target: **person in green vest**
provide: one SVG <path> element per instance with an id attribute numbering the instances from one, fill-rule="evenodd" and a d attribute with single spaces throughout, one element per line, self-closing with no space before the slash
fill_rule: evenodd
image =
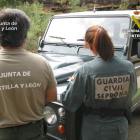
<path id="1" fill-rule="evenodd" d="M 83 104 L 83 116 L 81 130 L 81 139 L 84 140 L 128 140 L 128 123 L 130 122 L 131 110 L 130 111 L 131 105 L 131 101 L 133 96 L 137 90 L 137 86 L 136 73 L 133 64 L 130 62 L 114 56 L 114 47 L 111 39 L 104 28 L 98 25 L 94 25 L 87 30 L 85 34 L 85 48 L 89 48 L 92 53 L 94 54 L 95 58 L 91 61 L 87 63 L 76 71 L 72 77 L 65 92 L 61 96 L 61 101 L 64 107 L 70 111 L 75 112 Z"/>

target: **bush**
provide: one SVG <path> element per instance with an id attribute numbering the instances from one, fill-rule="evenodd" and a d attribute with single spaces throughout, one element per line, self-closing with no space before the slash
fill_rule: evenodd
<path id="1" fill-rule="evenodd" d="M 119 6 L 119 9 L 122 10 L 129 10 L 129 6 L 132 4 L 130 3 L 134 1 L 132 0 L 125 0 L 122 2 L 121 3 Z"/>
<path id="2" fill-rule="evenodd" d="M 62 6 L 67 3 L 67 0 L 57 0 L 57 3 L 61 5 L 59 6 Z"/>
<path id="3" fill-rule="evenodd" d="M 20 5 L 21 3 L 21 1 L 17 0 L 0 0 L 0 8 L 14 8 L 16 4 L 17 5 Z"/>
<path id="4" fill-rule="evenodd" d="M 76 6 L 80 3 L 80 0 L 69 0 L 69 3 L 71 7 L 72 11 L 73 12 L 74 12 L 78 11 L 79 7 L 80 6 Z"/>
<path id="5" fill-rule="evenodd" d="M 66 11 L 68 0 L 57 0 L 57 2 L 59 5 L 62 12 L 66 12 L 67 10 Z"/>
<path id="6" fill-rule="evenodd" d="M 69 0 L 69 4 L 70 4 L 72 10 L 70 11 L 73 12 L 77 12 L 86 11 L 87 10 L 87 6 L 84 5 L 84 2 L 81 7 L 77 6 L 80 4 L 80 0 Z"/>
<path id="7" fill-rule="evenodd" d="M 43 4 L 38 3 L 40 2 L 34 1 L 36 2 L 32 5 L 28 5 L 30 4 L 28 2 L 24 3 L 24 6 L 18 6 L 17 8 L 25 12 L 29 17 L 31 21 L 31 28 L 28 34 L 27 41 L 26 46 L 25 44 L 25 49 L 33 52 L 37 52 L 38 48 L 37 44 L 38 42 L 38 38 L 39 36 L 43 36 L 43 35 L 48 24 L 50 17 L 51 19 L 52 13 L 42 13 L 43 9 Z"/>

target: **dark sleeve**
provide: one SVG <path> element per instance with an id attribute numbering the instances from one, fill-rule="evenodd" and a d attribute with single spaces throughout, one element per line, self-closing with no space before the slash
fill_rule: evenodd
<path id="1" fill-rule="evenodd" d="M 85 96 L 86 88 L 86 82 L 85 78 L 82 73 L 82 70 L 81 69 L 79 70 L 76 72 L 75 72 L 73 76 L 75 77 L 75 79 L 71 79 L 71 81 L 69 83 L 65 92 L 61 94 L 60 98 L 62 103 L 65 108 L 72 112 L 76 111 L 79 108 L 83 101 Z"/>

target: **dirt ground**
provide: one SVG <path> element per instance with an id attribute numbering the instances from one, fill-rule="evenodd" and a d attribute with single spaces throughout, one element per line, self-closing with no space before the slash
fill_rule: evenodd
<path id="1" fill-rule="evenodd" d="M 132 119 L 132 123 L 130 127 L 129 125 L 129 140 L 140 140 L 140 107 L 138 107 L 133 113 Z"/>

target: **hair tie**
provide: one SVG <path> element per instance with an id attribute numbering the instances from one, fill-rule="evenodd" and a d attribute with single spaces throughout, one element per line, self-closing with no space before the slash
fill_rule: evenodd
<path id="1" fill-rule="evenodd" d="M 101 28 L 98 28 L 97 31 L 100 31 Z"/>

